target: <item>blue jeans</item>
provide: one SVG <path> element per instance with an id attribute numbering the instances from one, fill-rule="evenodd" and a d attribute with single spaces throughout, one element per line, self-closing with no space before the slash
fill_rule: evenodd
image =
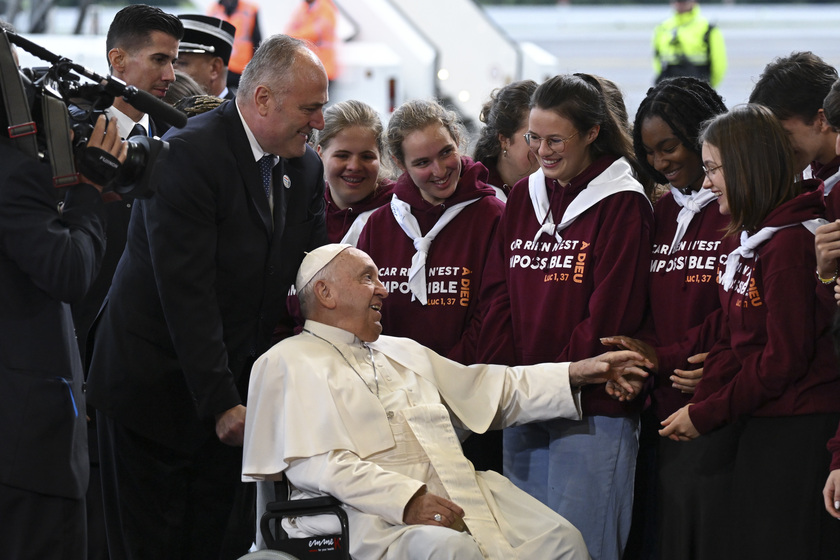
<path id="1" fill-rule="evenodd" d="M 634 482 L 639 426 L 638 418 L 595 416 L 589 416 L 580 421 L 562 419 L 508 428 L 504 432 L 504 472 L 517 486 L 543 502 L 571 522 L 582 534 L 593 560 L 620 560 L 627 540 L 631 524 Z"/>

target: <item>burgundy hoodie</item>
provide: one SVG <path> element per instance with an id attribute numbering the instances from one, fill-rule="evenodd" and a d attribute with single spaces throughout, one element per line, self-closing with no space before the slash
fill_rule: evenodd
<path id="1" fill-rule="evenodd" d="M 716 279 L 717 263 L 724 231 L 729 223 L 729 217 L 721 214 L 718 203 L 713 200 L 694 216 L 677 250 L 669 255 L 670 246 L 677 228 L 677 217 L 682 209 L 669 192 L 658 201 L 654 209 L 656 225 L 650 273 L 650 308 L 652 327 L 659 360 L 659 368 L 652 394 L 653 408 L 658 419 L 663 420 L 690 400 L 691 396 L 672 387 L 671 377 L 675 369 L 692 370 L 699 366 L 687 363 L 687 358 L 695 353 L 708 351 L 717 339 L 717 329 L 706 330 L 696 348 L 684 349 L 682 353 L 667 348 L 681 341 L 690 329 L 703 323 L 706 317 L 721 307 Z"/>
<path id="2" fill-rule="evenodd" d="M 437 206 L 425 201 L 407 173 L 400 175 L 393 192 L 402 201 L 410 205 L 412 215 L 417 219 L 422 235 L 430 230 L 448 207 L 467 200 L 480 199 L 466 207 L 438 233 L 430 248 L 426 263 L 428 305 L 423 305 L 414 298 L 408 287 L 408 273 L 415 250 L 413 243 L 397 222 L 389 205 L 382 207 L 371 215 L 359 239 L 358 247 L 370 255 L 379 268 L 380 279 L 391 294 L 383 303 L 382 318 L 383 334 L 410 338 L 445 356 L 458 344 L 475 311 L 483 272 L 491 241 L 505 205 L 497 198 L 494 189 L 486 184 L 487 170 L 483 165 L 462 156 L 462 169 L 457 188 L 451 197 Z"/>
<path id="3" fill-rule="evenodd" d="M 326 210 L 326 226 L 329 243 L 340 243 L 358 216 L 365 212 L 376 209 L 390 202 L 395 184 L 392 180 L 383 179 L 373 193 L 352 206 L 342 210 L 333 201 L 329 187 L 325 188 Z"/>
<path id="4" fill-rule="evenodd" d="M 816 291 L 814 237 L 800 222 L 823 216 L 825 210 L 821 188 L 816 188 L 802 194 L 778 207 L 769 214 L 760 227 L 797 224 L 776 232 L 774 236 L 757 248 L 754 258 L 741 258 L 733 287 L 729 292 L 719 288 L 723 322 L 721 338 L 712 349 L 705 363 L 703 377 L 692 400 L 689 416 L 700 433 L 707 433 L 743 416 L 774 417 L 840 412 L 840 378 L 830 332 L 832 311 L 818 300 Z M 727 255 L 740 244 L 740 239 L 732 236 L 725 239 L 723 254 Z M 726 260 L 723 256 L 717 272 L 722 276 Z M 809 181 L 812 189 L 821 182 Z"/>
<path id="5" fill-rule="evenodd" d="M 650 203 L 642 193 L 619 192 L 604 199 L 584 212 L 562 232 L 562 243 L 547 234 L 542 234 L 536 247 L 532 244 L 539 227 L 529 195 L 528 177 L 517 183 L 511 191 L 487 267 L 482 295 L 482 323 L 478 345 L 477 362 L 515 365 L 581 360 L 610 350 L 600 344 L 600 337 L 638 331 L 646 305 L 653 219 Z M 606 156 L 597 160 L 564 188 L 551 178 L 546 180 L 552 214 L 558 224 L 568 205 L 618 158 Z M 602 384 L 583 388 L 583 413 L 589 415 L 622 416 L 638 411 L 641 399 L 621 404 L 607 395 Z M 628 175 L 623 180 L 636 181 Z"/>

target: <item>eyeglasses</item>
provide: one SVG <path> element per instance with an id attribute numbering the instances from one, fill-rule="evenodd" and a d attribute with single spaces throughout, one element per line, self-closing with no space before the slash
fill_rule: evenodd
<path id="1" fill-rule="evenodd" d="M 711 179 L 713 174 L 724 165 L 721 165 L 723 164 L 712 167 L 706 167 L 705 165 L 701 166 L 706 176 L 710 179 Z"/>
<path id="2" fill-rule="evenodd" d="M 555 152 L 559 152 L 564 151 L 567 142 L 579 134 L 577 131 L 576 133 L 566 138 L 542 138 L 530 133 L 524 134 L 525 140 L 529 147 L 532 151 L 538 151 L 543 141 L 545 141 L 548 148 Z"/>

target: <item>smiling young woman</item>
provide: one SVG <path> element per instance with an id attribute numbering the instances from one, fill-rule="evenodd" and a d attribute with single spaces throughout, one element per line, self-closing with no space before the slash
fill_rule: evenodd
<path id="1" fill-rule="evenodd" d="M 840 383 L 830 330 L 832 310 L 818 298 L 813 230 L 825 211 L 820 179 L 794 183 L 795 165 L 791 139 L 775 116 L 763 105 L 741 105 L 709 122 L 702 135 L 704 164 L 709 171 L 703 187 L 719 194 L 720 209 L 731 217 L 722 248 L 727 257 L 718 264 L 722 332 L 705 361 L 703 378 L 690 402 L 664 421 L 662 435 L 677 440 L 712 438 L 736 425 L 739 433 L 734 445 L 706 447 L 705 458 L 712 459 L 719 476 L 731 473 L 731 490 L 721 488 L 723 506 L 708 515 L 732 515 L 729 530 L 708 536 L 724 544 L 727 553 L 716 558 L 835 558 L 840 547 L 840 526 L 822 510 L 819 495 L 831 459 L 824 446 L 840 418 Z M 766 527 L 785 527 L 785 531 L 768 532 Z"/>
<path id="2" fill-rule="evenodd" d="M 449 354 L 457 347 L 473 316 L 489 245 L 504 206 L 487 183 L 487 169 L 461 154 L 461 146 L 464 134 L 457 116 L 434 101 L 417 100 L 404 103 L 390 117 L 387 132 L 388 150 L 402 173 L 396 182 L 390 205 L 374 212 L 361 234 L 358 247 L 370 255 L 380 268 L 380 278 L 391 294 L 383 312 L 382 322 L 385 334 L 412 338 L 443 355 Z M 456 359 L 471 353 L 456 350 Z"/>
<path id="3" fill-rule="evenodd" d="M 648 488 L 647 492 L 636 494 L 633 529 L 639 535 L 657 535 L 640 545 L 644 550 L 658 549 L 662 558 L 702 557 L 715 547 L 715 540 L 696 537 L 699 527 L 707 528 L 721 518 L 707 519 L 701 525 L 695 516 L 686 514 L 686 504 L 710 504 L 709 496 L 704 493 L 701 467 L 706 442 L 675 442 L 659 437 L 660 422 L 689 401 L 702 370 L 702 355 L 710 349 L 718 335 L 717 329 L 691 330 L 720 308 L 715 272 L 721 249 L 721 240 L 729 219 L 720 213 L 714 194 L 702 187 L 705 178 L 699 136 L 704 122 L 726 111 L 722 98 L 709 84 L 695 78 L 680 77 L 663 80 L 649 90 L 636 113 L 633 131 L 634 150 L 642 170 L 659 184 L 667 184 L 670 191 L 659 199 L 654 208 L 655 223 L 648 295 L 650 320 L 636 336 L 655 346 L 659 366 L 650 395 L 651 406 L 642 413 L 642 430 L 637 475 L 637 488 Z M 690 349 L 681 343 L 688 332 L 696 333 L 697 339 Z"/>
<path id="4" fill-rule="evenodd" d="M 538 86 L 531 99 L 527 138 L 541 168 L 512 189 L 496 237 L 484 281 L 478 358 L 479 362 L 521 365 L 574 359 L 603 352 L 599 337 L 640 326 L 644 312 L 653 223 L 651 204 L 636 176 L 630 136 L 615 92 L 594 75 L 559 75 Z M 629 531 L 638 430 L 638 404 L 613 401 L 599 385 L 581 392 L 585 417 L 581 422 L 563 421 L 529 424 L 504 430 L 505 474 L 522 488 L 571 521 L 582 533 L 593 558 L 619 558 Z"/>
<path id="5" fill-rule="evenodd" d="M 324 163 L 326 187 L 326 223 L 329 242 L 356 244 L 362 229 L 374 210 L 388 203 L 393 192 L 394 182 L 389 179 L 390 167 L 384 159 L 386 155 L 383 127 L 379 116 L 373 108 L 361 101 L 351 100 L 337 103 L 324 111 L 324 129 L 317 134 L 316 148 Z"/>

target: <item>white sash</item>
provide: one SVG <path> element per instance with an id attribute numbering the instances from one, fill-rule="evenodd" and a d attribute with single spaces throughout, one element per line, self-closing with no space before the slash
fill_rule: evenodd
<path id="1" fill-rule="evenodd" d="M 357 246 L 360 235 L 370 216 L 376 209 L 372 209 L 359 214 L 357 216 L 349 229 L 340 242 L 340 243 L 353 245 L 354 247 Z"/>
<path id="2" fill-rule="evenodd" d="M 413 257 L 409 273 L 408 284 L 411 291 L 422 305 L 427 305 L 426 269 L 425 265 L 429 250 L 433 241 L 439 232 L 450 222 L 467 206 L 479 200 L 479 198 L 469 200 L 459 203 L 447 208 L 432 228 L 425 236 L 421 236 L 420 228 L 416 218 L 411 213 L 411 208 L 409 204 L 402 201 L 394 194 L 389 205 L 397 222 L 405 233 L 413 242 L 414 247 L 417 251 Z"/>
<path id="3" fill-rule="evenodd" d="M 798 225 L 798 222 L 784 226 L 776 227 L 765 227 L 755 234 L 751 236 L 745 231 L 741 232 L 740 246 L 730 253 L 727 258 L 725 270 L 720 282 L 725 291 L 731 290 L 734 285 L 734 278 L 741 258 L 753 258 L 755 254 L 755 250 L 762 244 L 769 240 L 779 230 Z M 828 223 L 825 219 L 812 219 L 800 223 L 813 234 L 818 226 Z"/>
<path id="4" fill-rule="evenodd" d="M 465 513 L 464 521 L 479 546 L 484 557 L 490 560 L 509 560 L 518 558 L 517 554 L 502 534 L 496 521 L 476 481 L 475 471 L 471 463 L 464 457 L 459 440 L 453 429 L 449 412 L 442 404 L 426 404 L 414 406 L 403 411 L 404 417 L 432 465 L 451 501 L 462 507 Z"/>
<path id="5" fill-rule="evenodd" d="M 587 210 L 606 198 L 619 192 L 628 191 L 637 192 L 642 195 L 649 201 L 641 185 L 636 180 L 618 180 L 624 176 L 631 179 L 631 167 L 625 158 L 619 158 L 589 184 L 572 202 L 567 208 L 559 225 L 555 224 L 551 211 L 543 170 L 539 169 L 529 177 L 529 193 L 536 217 L 540 227 L 534 238 L 535 243 L 543 233 L 553 235 L 558 242 L 562 241 L 561 231 L 568 227 L 574 220 Z"/>
<path id="6" fill-rule="evenodd" d="M 687 230 L 694 216 L 713 200 L 717 198 L 711 190 L 703 188 L 686 196 L 676 188 L 672 187 L 669 189 L 675 201 L 681 208 L 677 218 L 677 229 L 669 250 L 669 255 L 674 253 L 677 249 Z"/>

